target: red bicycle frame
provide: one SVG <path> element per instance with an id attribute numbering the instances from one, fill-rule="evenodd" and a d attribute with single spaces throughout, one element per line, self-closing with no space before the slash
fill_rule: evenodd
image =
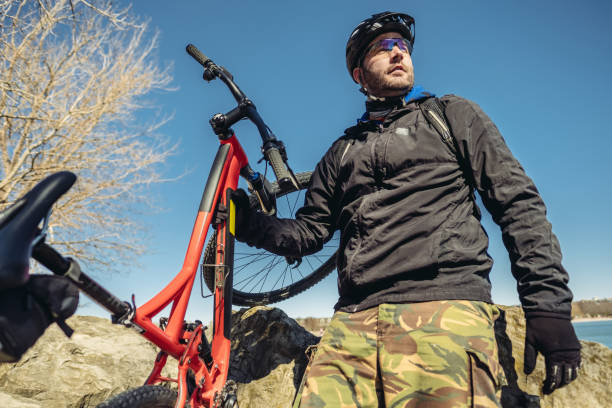
<path id="1" fill-rule="evenodd" d="M 240 170 L 249 163 L 243 149 L 234 134 L 229 139 L 222 140 L 207 181 L 189 243 L 182 269 L 165 288 L 145 304 L 136 309 L 132 322 L 143 330 L 142 335 L 161 349 L 146 384 L 153 384 L 165 381 L 177 381 L 179 386 L 178 398 L 175 407 L 183 407 L 188 398 L 192 407 L 213 407 L 215 396 L 223 387 L 227 378 L 230 350 L 231 306 L 233 259 L 234 212 L 233 206 L 229 201 L 229 193 L 237 188 Z M 214 302 L 213 338 L 210 346 L 205 338 L 202 324 L 197 325 L 194 330 L 184 330 L 184 318 L 205 242 L 214 214 L 214 210 L 220 201 L 230 208 L 229 220 L 218 226 Z M 161 372 L 169 355 L 179 360 L 178 379 L 174 380 L 162 376 Z M 151 320 L 172 302 L 172 308 L 165 329 L 159 327 Z M 195 387 L 189 398 L 187 377 L 190 370 L 195 380 Z M 210 349 L 210 358 L 206 357 Z"/>
<path id="2" fill-rule="evenodd" d="M 247 157 L 230 126 L 246 117 L 256 125 L 262 139 L 264 158 L 270 163 L 280 185 L 300 187 L 297 181 L 286 165 L 286 156 L 282 142 L 277 140 L 257 112 L 255 106 L 236 85 L 228 72 L 215 64 L 192 45 L 187 45 L 187 51 L 205 68 L 204 79 L 210 80 L 218 77 L 226 84 L 238 102 L 238 106 L 227 113 L 214 115 L 210 122 L 221 143 L 213 163 L 202 197 L 182 268 L 169 284 L 151 300 L 134 310 L 131 305 L 117 298 L 80 270 L 78 263 L 74 259 L 65 258 L 51 247 L 43 242 L 36 245 L 32 252 L 32 256 L 56 274 L 68 277 L 78 288 L 111 312 L 113 322 L 139 328 L 142 335 L 161 349 L 146 384 L 154 384 L 165 381 L 178 382 L 178 396 L 174 408 L 183 408 L 188 399 L 191 407 L 217 407 L 222 399 L 229 368 L 233 269 L 233 241 L 235 218 L 235 210 L 230 198 L 231 194 L 237 187 L 241 172 L 254 189 L 265 212 L 274 207 L 266 190 L 264 179 L 250 168 Z M 218 203 L 222 203 L 230 209 L 228 219 L 217 226 L 215 265 L 213 333 L 211 342 L 205 337 L 203 323 L 187 324 L 184 319 L 206 239 Z M 178 379 L 163 377 L 161 373 L 169 355 L 179 360 Z M 171 311 L 165 325 L 158 326 L 151 320 L 171 303 Z M 63 178 L 66 185 L 60 195 L 72 185 L 75 179 L 64 174 Z"/>

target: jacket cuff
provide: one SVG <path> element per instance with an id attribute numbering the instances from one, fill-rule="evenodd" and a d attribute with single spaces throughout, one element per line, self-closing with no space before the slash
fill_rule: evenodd
<path id="1" fill-rule="evenodd" d="M 560 319 L 571 320 L 571 314 L 565 313 L 550 312 L 544 311 L 526 311 L 525 314 L 526 319 L 541 317 L 553 318 Z"/>

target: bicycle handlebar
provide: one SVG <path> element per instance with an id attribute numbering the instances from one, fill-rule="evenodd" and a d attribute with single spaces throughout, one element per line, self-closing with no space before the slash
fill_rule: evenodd
<path id="1" fill-rule="evenodd" d="M 187 52 L 203 66 L 203 67 L 208 68 L 208 65 L 213 61 L 207 57 L 196 47 L 192 44 L 188 44 L 186 48 Z"/>
<path id="2" fill-rule="evenodd" d="M 285 166 L 284 161 L 278 148 L 272 146 L 267 152 L 268 159 L 278 180 L 279 184 L 283 190 L 289 188 L 294 184 L 291 175 Z M 297 185 L 296 188 L 300 188 Z"/>
<path id="3" fill-rule="evenodd" d="M 266 160 L 270 163 L 277 179 L 282 188 L 299 187 L 293 173 L 286 164 L 287 160 L 283 144 L 274 135 L 258 113 L 254 104 L 246 96 L 233 81 L 233 76 L 224 68 L 217 65 L 192 44 L 186 46 L 187 52 L 205 68 L 204 79 L 210 81 L 216 77 L 220 79 L 226 84 L 239 105 L 226 114 L 217 114 L 210 121 L 214 131 L 220 136 L 226 134 L 230 126 L 244 118 L 248 118 L 257 128 L 262 139 L 263 145 L 262 149 Z"/>
<path id="4" fill-rule="evenodd" d="M 56 275 L 66 276 L 80 289 L 112 313 L 114 319 L 119 320 L 130 315 L 132 308 L 129 304 L 118 299 L 80 270 L 78 263 L 70 258 L 65 258 L 53 248 L 44 242 L 44 234 L 38 227 L 39 222 L 48 215 L 51 207 L 76 181 L 76 175 L 70 172 L 64 171 L 49 175 L 7 209 L 0 213 L 0 288 L 6 289 L 22 285 L 27 281 L 31 256 Z"/>
<path id="5" fill-rule="evenodd" d="M 66 258 L 49 245 L 45 243 L 40 243 L 33 248 L 32 253 L 33 258 L 52 272 L 57 275 L 66 275 L 70 268 L 71 264 L 70 260 Z"/>
<path id="6" fill-rule="evenodd" d="M 76 177 L 73 173 L 65 171 L 56 173 L 44 179 L 12 205 L 0 213 L 0 288 L 4 289 L 16 287 L 25 284 L 28 278 L 29 262 L 33 245 L 43 237 L 37 224 L 49 214 L 52 205 L 75 183 Z"/>
<path id="7" fill-rule="evenodd" d="M 226 69 L 215 64 L 211 59 L 206 56 L 196 47 L 192 44 L 187 44 L 186 51 L 205 68 L 204 75 L 204 80 L 210 81 L 216 77 L 222 80 L 228 87 L 236 100 L 239 104 L 247 98 L 244 94 L 233 81 L 233 77 Z"/>
<path id="8" fill-rule="evenodd" d="M 112 294 L 85 273 L 81 271 L 79 264 L 74 260 L 70 258 L 66 258 L 49 245 L 43 242 L 41 242 L 34 247 L 32 251 L 32 257 L 56 275 L 65 276 L 82 291 L 111 313 L 113 322 L 125 324 L 130 317 L 133 310 L 132 306 L 128 303 L 121 300 Z"/>

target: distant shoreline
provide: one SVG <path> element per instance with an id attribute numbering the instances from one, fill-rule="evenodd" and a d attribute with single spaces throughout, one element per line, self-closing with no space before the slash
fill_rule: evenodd
<path id="1" fill-rule="evenodd" d="M 572 319 L 572 322 L 576 323 L 581 322 L 603 321 L 611 321 L 612 319 L 612 317 L 579 317 L 581 318 L 576 318 Z"/>

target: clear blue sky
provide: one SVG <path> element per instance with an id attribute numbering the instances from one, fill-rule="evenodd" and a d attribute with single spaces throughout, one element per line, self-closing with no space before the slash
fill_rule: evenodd
<path id="1" fill-rule="evenodd" d="M 394 10 L 409 13 L 416 18 L 416 41 L 413 55 L 416 83 L 439 95 L 454 93 L 475 101 L 487 112 L 500 129 L 512 151 L 535 182 L 547 205 L 549 218 L 560 241 L 575 298 L 612 297 L 612 217 L 611 213 L 612 185 L 611 85 L 612 63 L 612 3 L 605 1 L 539 1 L 535 2 L 449 1 L 222 1 L 155 1 L 137 1 L 132 11 L 150 19 L 151 28 L 161 31 L 158 58 L 162 64 L 172 63 L 177 91 L 153 95 L 156 104 L 175 118 L 160 130 L 180 144 L 180 152 L 169 161 L 166 171 L 169 176 L 190 172 L 180 180 L 153 188 L 150 197 L 165 210 L 146 218 L 152 238 L 146 241 L 152 252 L 141 259 L 142 268 L 102 279 L 110 289 L 126 300 L 133 291 L 140 305 L 162 288 L 180 268 L 207 174 L 216 150 L 217 139 L 208 126 L 208 120 L 215 112 L 226 112 L 234 103 L 221 82 L 207 83 L 201 80 L 201 69 L 184 51 L 186 44 L 193 43 L 219 64 L 227 67 L 277 136 L 285 142 L 295 171 L 311 170 L 333 141 L 364 112 L 364 99 L 345 69 L 344 49 L 347 36 L 358 22 L 375 12 Z M 487 215 L 483 221 L 491 239 L 490 252 L 496 261 L 491 275 L 494 301 L 504 304 L 517 304 L 516 286 L 498 228 Z M 277 305 L 293 316 L 330 316 L 337 296 L 335 276 L 331 276 L 306 294 Z M 249 155 L 259 158 L 257 133 L 248 123 L 235 127 Z M 189 317 L 209 321 L 211 314 L 211 299 L 199 299 L 199 286 L 195 287 Z M 79 313 L 104 314 L 94 306 L 88 306 Z"/>

